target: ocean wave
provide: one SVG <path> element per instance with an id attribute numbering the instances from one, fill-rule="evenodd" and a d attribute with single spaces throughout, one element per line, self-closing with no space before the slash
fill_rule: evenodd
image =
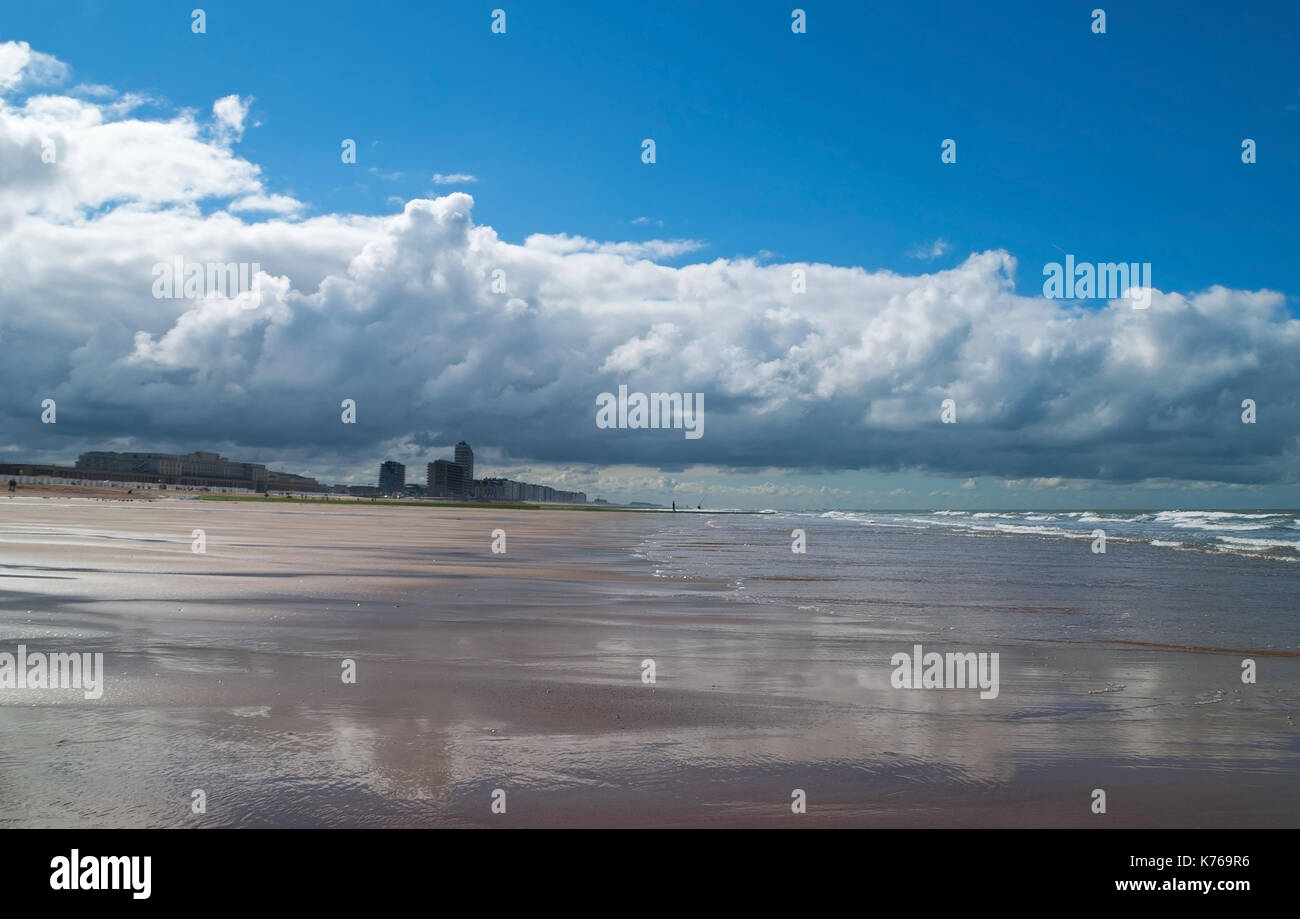
<path id="1" fill-rule="evenodd" d="M 1016 533 L 1030 535 L 1040 535 L 1070 538 L 1090 538 L 1090 534 L 1078 532 L 1067 531 L 1058 527 L 1009 524 L 996 524 L 994 528 L 999 532 Z"/>
<path id="2" fill-rule="evenodd" d="M 923 529 L 926 527 L 917 527 L 901 522 L 878 519 L 880 515 L 874 515 L 870 516 L 855 512 L 830 511 L 819 515 L 823 518 L 850 522 L 865 526 L 892 528 Z M 922 523 L 927 522 L 916 518 L 902 518 Z"/>
<path id="3" fill-rule="evenodd" d="M 969 528 L 975 526 L 966 520 L 945 518 L 941 519 L 931 519 L 915 517 L 904 518 L 910 522 L 923 525 L 925 527 L 933 526 L 955 528 Z"/>
<path id="4" fill-rule="evenodd" d="M 1190 511 L 1175 510 L 1171 511 L 1158 511 L 1156 517 L 1201 516 L 1224 518 L 1233 517 L 1266 517 L 1289 516 L 1287 513 L 1278 511 L 1228 511 L 1194 510 Z"/>
<path id="5" fill-rule="evenodd" d="M 1273 524 L 1232 524 L 1208 520 L 1184 520 L 1171 525 L 1176 529 L 1197 529 L 1207 531 L 1251 531 L 1273 529 Z"/>
<path id="6" fill-rule="evenodd" d="M 1300 541 L 1223 536 L 1216 537 L 1221 542 L 1233 547 L 1249 550 L 1263 550 L 1281 548 L 1288 548 L 1294 551 L 1300 551 Z"/>
<path id="7" fill-rule="evenodd" d="M 1138 544 L 1160 549 L 1217 553 L 1235 552 L 1245 557 L 1299 561 L 1300 549 L 1300 514 L 1294 511 L 1066 511 L 1062 510 L 978 511 L 945 510 L 928 512 L 886 511 L 827 511 L 817 516 L 866 528 L 919 530 L 965 537 L 1033 537 L 1050 539 L 1089 540 L 1098 529 L 1105 531 L 1108 540 L 1125 544 Z"/>

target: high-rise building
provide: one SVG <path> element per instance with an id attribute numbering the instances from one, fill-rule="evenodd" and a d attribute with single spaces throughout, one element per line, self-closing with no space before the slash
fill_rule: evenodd
<path id="1" fill-rule="evenodd" d="M 473 480 L 474 468 L 474 455 L 470 446 L 465 440 L 456 444 L 454 452 L 454 462 L 463 467 L 466 491 L 468 491 Z"/>
<path id="2" fill-rule="evenodd" d="M 436 460 L 427 465 L 427 494 L 432 497 L 446 497 L 461 498 L 470 496 L 471 488 L 470 482 L 465 475 L 464 467 L 457 463 L 445 460 Z"/>
<path id="3" fill-rule="evenodd" d="M 378 483 L 379 491 L 383 494 L 401 493 L 405 483 L 405 465 L 392 461 L 386 461 L 381 464 Z"/>
<path id="4" fill-rule="evenodd" d="M 427 484 L 426 491 L 429 496 L 436 497 L 452 497 L 453 493 L 451 489 L 452 469 L 457 465 L 449 461 L 440 459 L 427 464 Z"/>

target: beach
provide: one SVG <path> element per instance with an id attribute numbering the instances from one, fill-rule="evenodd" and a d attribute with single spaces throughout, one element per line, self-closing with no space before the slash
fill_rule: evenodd
<path id="1" fill-rule="evenodd" d="M 824 515 L 669 514 L 215 502 L 167 497 L 148 502 L 24 496 L 0 500 L 0 649 L 104 654 L 102 697 L 67 689 L 0 689 L 0 827 L 486 826 L 1245 827 L 1300 826 L 1300 635 L 1294 615 L 1300 566 L 1286 560 L 1117 540 L 1101 555 L 1071 532 L 956 532 Z M 915 648 L 999 655 L 998 692 L 894 687 L 894 658 Z M 791 552 L 793 528 L 806 531 L 806 553 Z M 1254 682 L 1242 682 L 1244 659 L 1254 661 Z M 807 812 L 791 810 L 798 789 Z"/>

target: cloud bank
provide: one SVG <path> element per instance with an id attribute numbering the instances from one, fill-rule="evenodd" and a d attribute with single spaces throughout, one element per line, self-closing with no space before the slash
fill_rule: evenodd
<path id="1" fill-rule="evenodd" d="M 1295 482 L 1300 423 L 1300 328 L 1279 292 L 1212 289 L 1189 293 L 1154 291 L 1149 309 L 1048 300 L 1014 292 L 1015 257 L 1005 251 L 976 252 L 950 270 L 911 275 L 824 264 L 777 264 L 741 257 L 665 266 L 703 248 L 698 240 L 599 242 L 576 235 L 534 235 L 513 244 L 473 218 L 474 200 L 464 192 L 407 202 L 399 215 L 300 215 L 310 210 L 233 150 L 247 127 L 248 101 L 232 96 L 216 101 L 208 119 L 187 111 L 152 118 L 138 114 L 140 100 L 103 90 L 61 95 L 32 89 L 68 78 L 66 66 L 19 43 L 0 43 L 0 389 L 0 451 L 65 456 L 90 448 L 231 445 L 245 458 L 323 456 L 338 468 L 379 462 L 384 444 L 433 445 L 464 439 L 522 463 L 634 463 L 667 471 L 703 464 L 731 469 L 912 469 L 961 477 Z M 601 430 L 594 423 L 596 396 L 624 382 L 631 390 L 704 393 L 707 435 L 688 441 L 677 431 Z M 179 257 L 198 262 L 255 261 L 261 268 L 261 306 L 251 310 L 226 299 L 160 300 L 152 297 L 153 265 Z M 40 403 L 57 399 L 58 424 L 40 424 Z M 341 424 L 340 401 L 356 399 L 358 424 Z M 1241 424 L 1242 399 L 1257 401 L 1258 424 Z M 955 402 L 957 423 L 939 421 L 944 399 Z"/>

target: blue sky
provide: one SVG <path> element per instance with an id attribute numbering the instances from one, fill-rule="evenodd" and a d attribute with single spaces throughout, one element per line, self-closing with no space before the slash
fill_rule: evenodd
<path id="1" fill-rule="evenodd" d="M 952 265 L 973 251 L 1005 247 L 1019 259 L 1018 290 L 1038 290 L 1042 265 L 1070 251 L 1081 259 L 1150 261 L 1158 287 L 1189 291 L 1215 284 L 1286 291 L 1293 309 L 1300 281 L 1297 165 L 1300 161 L 1300 7 L 1293 3 L 1132 3 L 1107 5 L 1107 34 L 1090 32 L 1090 3 L 1003 3 L 809 4 L 807 35 L 790 33 L 790 3 L 641 4 L 507 3 L 507 34 L 490 34 L 491 3 L 317 3 L 309 9 L 261 1 L 209 3 L 207 35 L 182 30 L 192 4 L 71 2 L 53 17 L 42 3 L 7 8 L 0 29 L 72 64 L 77 80 L 146 93 L 201 110 L 228 93 L 256 97 L 241 154 L 262 166 L 269 189 L 290 191 L 318 211 L 392 213 L 390 198 L 428 194 L 433 172 L 474 174 L 475 217 L 514 242 L 534 232 L 575 233 L 598 239 L 684 237 L 708 243 L 696 259 L 772 252 L 774 258 L 917 271 L 909 252 L 942 237 L 951 247 L 933 265 Z M 344 136 L 358 140 L 360 164 L 390 177 L 340 172 L 337 145 Z M 1239 161 L 1242 137 L 1257 140 L 1260 161 L 1247 168 Z M 656 139 L 659 160 L 651 170 L 638 159 L 643 137 Z M 958 164 L 938 162 L 943 138 L 957 140 Z"/>
<path id="2" fill-rule="evenodd" d="M 767 507 L 1295 507 L 1300 464 L 1300 323 L 1300 182 L 1300 4 L 1106 4 L 1106 34 L 1092 32 L 1091 3 L 806 4 L 807 34 L 791 33 L 791 3 L 506 3 L 507 34 L 491 33 L 492 3 L 207 3 L 205 35 L 190 32 L 191 4 L 74 2 L 6 7 L 0 21 L 0 381 L 16 398 L 0 411 L 0 454 L 67 461 L 86 449 L 209 449 L 334 481 L 369 482 L 386 456 L 420 467 L 464 437 L 476 445 L 483 470 L 619 498 Z M 151 264 L 178 257 L 253 260 L 286 285 L 255 315 L 148 298 Z M 709 436 L 685 442 L 664 432 L 595 431 L 591 397 L 619 384 L 707 393 Z M 1123 313 L 1101 301 L 1041 301 L 1043 266 L 1071 254 L 1081 261 L 1148 262 L 1159 299 L 1148 313 Z M 68 72 L 46 82 L 6 73 L 30 52 L 53 56 Z M 340 396 L 360 398 L 362 426 L 336 429 Z M 281 216 L 239 206 L 252 195 L 292 198 Z M 495 266 L 508 266 L 513 288 L 499 297 L 479 284 Z M 789 265 L 812 265 L 807 298 L 789 296 Z M 28 409 L 57 396 L 61 423 L 42 426 Z M 956 397 L 963 424 L 938 426 L 938 400 Z M 63 152 L 54 169 L 36 165 L 47 135 Z M 1239 423 L 1242 398 L 1260 401 L 1259 425 Z M 340 163 L 341 139 L 357 141 L 358 164 Z M 1242 138 L 1256 141 L 1258 163 L 1241 163 Z M 641 163 L 642 138 L 656 140 L 657 163 Z M 957 141 L 957 163 L 939 161 L 944 138 Z"/>

